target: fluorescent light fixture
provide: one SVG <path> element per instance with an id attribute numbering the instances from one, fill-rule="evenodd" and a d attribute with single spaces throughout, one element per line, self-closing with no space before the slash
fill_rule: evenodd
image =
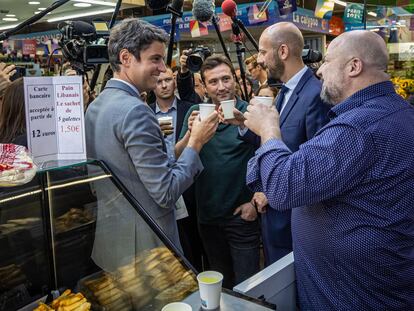
<path id="1" fill-rule="evenodd" d="M 89 7 L 93 5 L 89 3 L 78 2 L 80 3 L 74 3 L 73 6 L 78 7 Z"/>
<path id="2" fill-rule="evenodd" d="M 103 1 L 99 0 L 73 0 L 71 1 L 78 2 L 87 3 L 92 4 L 106 6 L 110 6 L 115 7 L 116 5 L 116 3 Z"/>
<path id="3" fill-rule="evenodd" d="M 25 197 L 41 193 L 43 191 L 39 190 L 34 190 L 36 191 L 32 191 L 28 192 L 18 195 L 13 196 L 0 200 L 0 203 L 4 203 L 10 201 L 11 201 Z"/>
<path id="4" fill-rule="evenodd" d="M 35 11 L 34 14 L 36 14 L 40 13 L 40 11 Z"/>
<path id="5" fill-rule="evenodd" d="M 367 13 L 369 15 L 375 17 L 377 17 L 377 14 L 374 12 L 371 11 Z"/>
<path id="6" fill-rule="evenodd" d="M 333 2 L 339 5 L 346 7 L 347 5 L 347 3 L 343 1 L 337 0 L 333 0 Z"/>
<path id="7" fill-rule="evenodd" d="M 30 5 L 36 5 L 40 4 L 40 2 L 36 1 L 31 1 L 27 3 Z"/>
<path id="8" fill-rule="evenodd" d="M 63 16 L 49 19 L 46 21 L 50 22 L 54 22 L 58 21 L 74 19 L 82 17 L 97 15 L 108 13 L 112 13 L 114 10 L 114 8 L 110 9 L 108 9 L 102 10 L 92 11 L 78 14 L 70 15 Z"/>
<path id="9" fill-rule="evenodd" d="M 79 180 L 51 186 L 50 186 L 45 189 L 49 191 L 51 190 L 63 188 L 75 185 L 82 184 L 90 182 L 107 178 L 109 178 L 113 175 L 107 174 L 106 175 L 102 175 L 88 178 L 87 179 Z"/>
<path id="10" fill-rule="evenodd" d="M 42 11 L 46 9 L 47 8 L 38 8 L 39 11 Z"/>
<path id="11" fill-rule="evenodd" d="M 13 14 L 6 14 L 6 17 L 14 17 L 17 15 Z"/>
<path id="12" fill-rule="evenodd" d="M 18 19 L 17 18 L 7 17 L 6 18 L 2 18 L 3 21 L 18 21 Z"/>
<path id="13" fill-rule="evenodd" d="M 0 30 L 5 30 L 9 29 L 14 28 L 20 24 L 13 24 L 11 25 L 0 26 Z"/>

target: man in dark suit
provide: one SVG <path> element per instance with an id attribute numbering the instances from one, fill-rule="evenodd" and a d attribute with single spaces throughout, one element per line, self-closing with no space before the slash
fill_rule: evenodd
<path id="1" fill-rule="evenodd" d="M 175 161 L 174 147 L 180 135 L 183 124 L 184 118 L 190 108 L 194 104 L 187 101 L 181 100 L 175 96 L 176 82 L 172 69 L 167 68 L 165 73 L 160 73 L 154 93 L 156 98 L 155 102 L 149 105 L 155 113 L 157 118 L 169 116 L 173 118 L 171 126 L 160 121 L 161 127 L 165 136 L 167 152 L 171 162 Z M 192 185 L 189 189 L 184 192 L 183 196 L 189 216 L 181 219 L 177 220 L 180 241 L 185 255 L 195 268 L 201 271 L 201 241 L 197 229 L 197 222 L 195 206 L 194 190 Z"/>
<path id="2" fill-rule="evenodd" d="M 304 44 L 303 36 L 300 31 L 293 23 L 281 22 L 267 28 L 263 33 L 259 42 L 258 64 L 264 65 L 267 69 L 270 77 L 282 81 L 283 85 L 276 99 L 275 105 L 280 114 L 280 123 L 282 139 L 292 152 L 297 151 L 300 145 L 313 137 L 320 128 L 328 122 L 327 114 L 329 107 L 320 100 L 321 82 L 314 76 L 312 71 L 304 65 L 301 57 Z M 291 222 L 291 211 L 279 212 L 271 208 L 265 208 L 268 202 L 263 194 L 256 194 L 253 199 L 259 210 L 264 213 L 262 217 L 262 235 L 265 252 L 266 264 L 269 265 L 292 251 Z M 244 118 L 241 113 L 236 112 L 236 119 L 230 123 L 239 125 L 240 138 L 255 145 L 260 147 L 260 138 L 243 126 Z M 258 99 L 252 99 L 251 104 L 259 103 Z"/>

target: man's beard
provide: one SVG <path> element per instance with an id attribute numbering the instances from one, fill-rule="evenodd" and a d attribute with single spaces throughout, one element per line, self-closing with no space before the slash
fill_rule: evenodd
<path id="1" fill-rule="evenodd" d="M 326 103 L 333 106 L 341 102 L 342 97 L 343 93 L 341 89 L 335 86 L 328 87 L 324 84 L 323 83 L 322 88 L 320 95 L 321 99 Z"/>
<path id="2" fill-rule="evenodd" d="M 274 64 L 271 66 L 269 66 L 267 67 L 268 71 L 270 77 L 277 80 L 280 80 L 285 71 L 285 66 L 283 62 L 282 62 L 278 59 L 276 59 Z"/>

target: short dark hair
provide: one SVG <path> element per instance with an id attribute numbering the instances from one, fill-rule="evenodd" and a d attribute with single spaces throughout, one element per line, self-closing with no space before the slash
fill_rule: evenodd
<path id="1" fill-rule="evenodd" d="M 200 71 L 203 82 L 205 82 L 204 72 L 208 70 L 211 70 L 218 66 L 223 64 L 227 65 L 230 69 L 234 77 L 235 77 L 235 71 L 233 66 L 231 62 L 228 58 L 221 54 L 214 54 L 206 58 L 201 67 Z"/>
<path id="2" fill-rule="evenodd" d="M 119 60 L 119 54 L 122 49 L 126 49 L 135 56 L 136 59 L 139 60 L 141 51 L 146 50 L 152 43 L 157 41 L 163 43 L 168 43 L 168 35 L 164 30 L 138 18 L 129 18 L 122 21 L 111 30 L 108 45 L 108 52 L 111 68 L 116 72 L 120 71 Z"/>

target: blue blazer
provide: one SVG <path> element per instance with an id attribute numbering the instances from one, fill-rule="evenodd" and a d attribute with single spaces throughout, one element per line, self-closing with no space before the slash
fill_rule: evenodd
<path id="1" fill-rule="evenodd" d="M 315 133 L 329 121 L 327 114 L 330 108 L 320 99 L 321 83 L 309 68 L 302 77 L 293 92 L 280 116 L 280 124 L 282 139 L 292 152 L 298 151 L 300 145 L 313 137 Z M 263 240 L 265 245 L 268 249 L 266 260 L 268 265 L 283 256 L 288 250 L 292 250 L 291 226 L 290 221 L 291 211 L 279 212 L 269 208 L 263 218 Z M 261 138 L 249 130 L 241 139 L 259 147 Z M 278 248 L 285 249 L 281 253 L 276 250 Z"/>

